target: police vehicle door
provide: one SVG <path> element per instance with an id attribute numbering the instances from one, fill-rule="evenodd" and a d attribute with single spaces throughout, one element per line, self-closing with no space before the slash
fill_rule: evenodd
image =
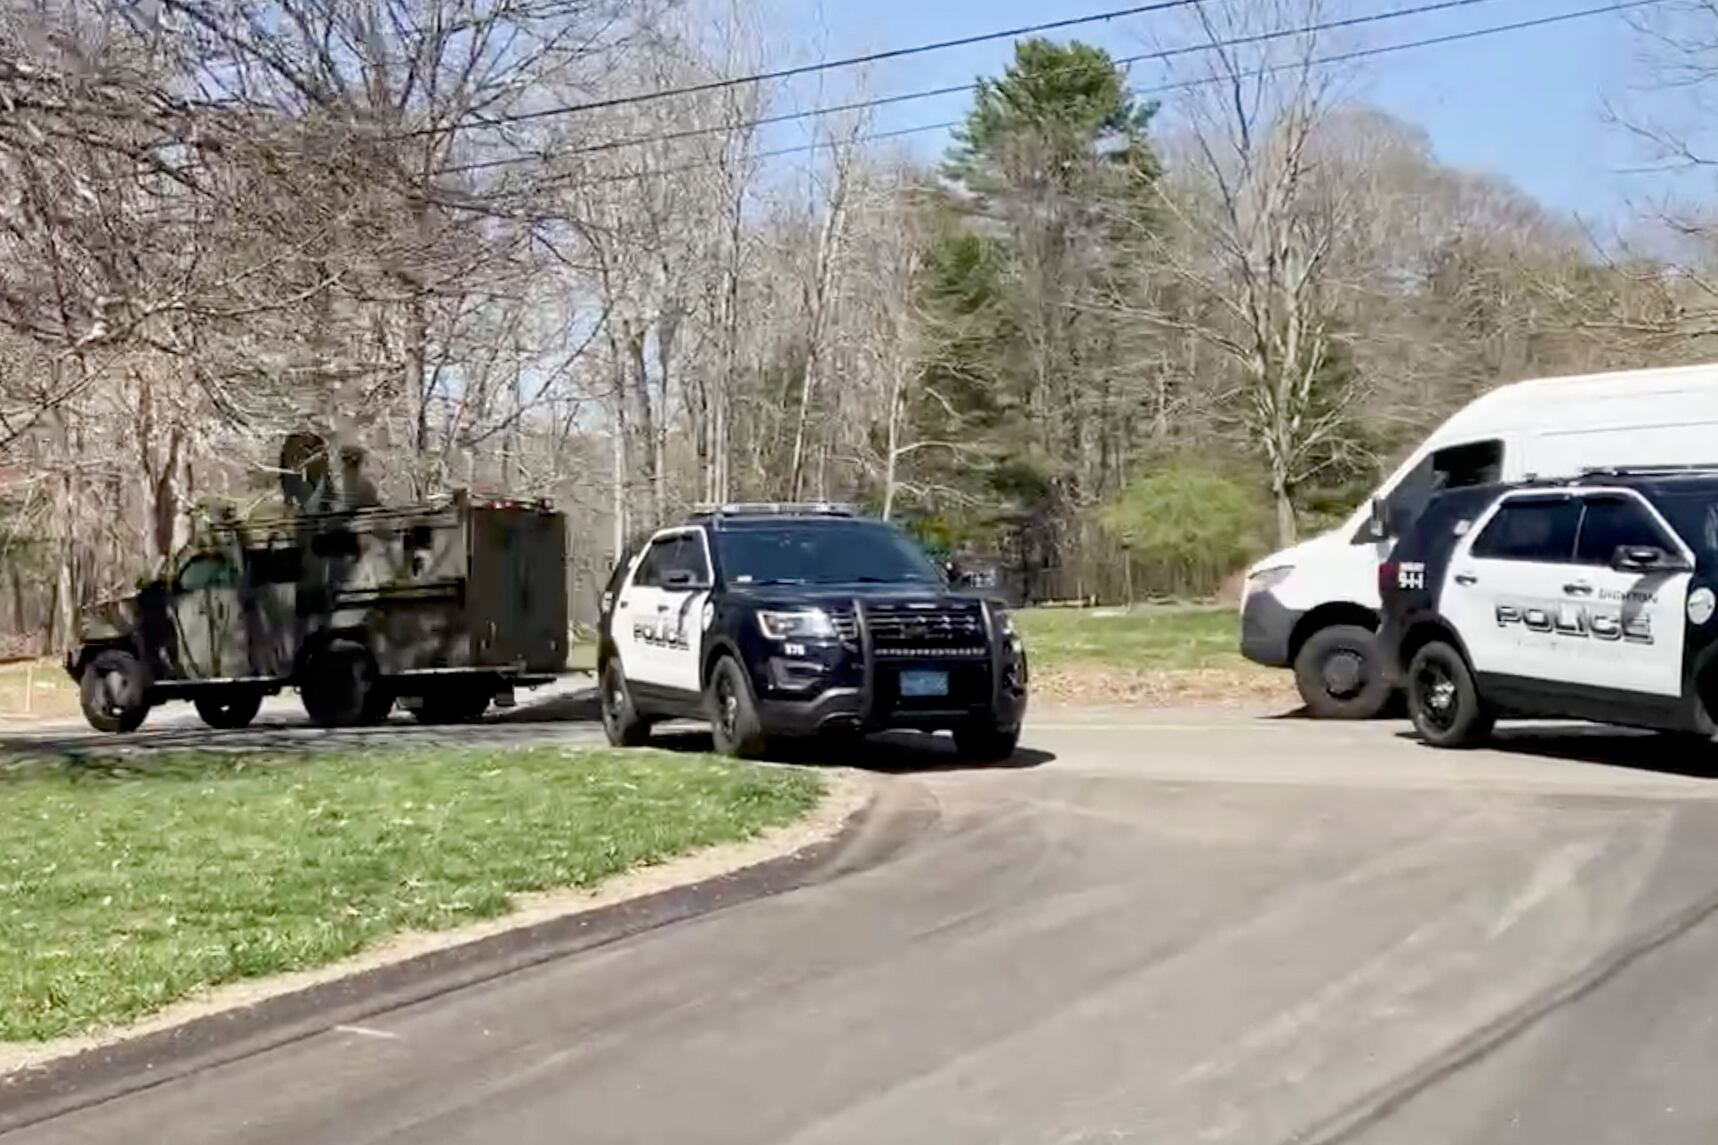
<path id="1" fill-rule="evenodd" d="M 1464 536 L 1459 539 L 1439 593 L 1438 610 L 1461 637 L 1476 673 L 1535 679 L 1559 679 L 1568 653 L 1559 649 L 1555 634 L 1564 597 L 1562 587 L 1569 580 L 1582 504 L 1569 493 L 1522 494 L 1504 498 Z"/>
<path id="2" fill-rule="evenodd" d="M 171 603 L 177 647 L 174 651 L 175 670 L 186 679 L 212 679 L 227 674 L 221 661 L 228 642 L 228 628 L 237 604 L 237 570 L 222 554 L 206 552 L 193 556 L 180 570 L 174 582 Z"/>
<path id="3" fill-rule="evenodd" d="M 1694 566 L 1693 555 L 1652 506 L 1632 490 L 1587 492 L 1574 561 L 1556 586 L 1564 598 L 1557 635 L 1568 651 L 1556 659 L 1557 679 L 1587 686 L 1678 698 L 1682 692 L 1685 605 L 1692 573 L 1613 567 L 1619 548 L 1657 548 L 1689 570 Z"/>
<path id="4" fill-rule="evenodd" d="M 705 611 L 712 585 L 711 563 L 705 530 L 693 528 L 677 534 L 660 577 L 658 609 L 660 618 L 662 639 L 657 648 L 660 684 L 677 691 L 696 694 L 702 690 L 700 661 L 705 627 Z"/>
<path id="5" fill-rule="evenodd" d="M 701 648 L 703 626 L 702 607 L 710 591 L 709 561 L 702 529 L 693 528 L 659 534 L 653 539 L 615 610 L 614 633 L 628 679 L 657 687 L 695 693 L 700 690 L 698 656 Z"/>
<path id="6" fill-rule="evenodd" d="M 657 584 L 659 564 L 668 552 L 669 544 L 659 545 L 654 539 L 629 558 L 630 568 L 628 574 L 622 577 L 613 601 L 610 619 L 610 637 L 619 655 L 622 669 L 629 680 L 652 681 L 651 658 L 653 648 L 648 639 L 656 625 L 658 597 Z"/>

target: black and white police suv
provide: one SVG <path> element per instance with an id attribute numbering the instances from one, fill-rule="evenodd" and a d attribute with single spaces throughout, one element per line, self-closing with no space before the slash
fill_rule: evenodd
<path id="1" fill-rule="evenodd" d="M 1598 470 L 1565 482 L 1481 486 L 1443 493 L 1432 500 L 1379 569 L 1387 669 L 1405 687 L 1414 725 L 1425 742 L 1452 748 L 1482 741 L 1497 718 L 1570 718 L 1713 736 L 1718 700 L 1718 467 Z"/>
<path id="2" fill-rule="evenodd" d="M 763 753 L 772 739 L 888 729 L 951 730 L 962 755 L 975 761 L 1002 761 L 1014 752 L 1027 700 L 1027 658 L 1005 607 L 980 595 L 952 591 L 920 548 L 896 527 L 828 505 L 732 505 L 696 515 L 682 526 L 661 530 L 619 563 L 602 598 L 598 665 L 604 726 L 611 743 L 631 746 L 645 741 L 653 721 L 683 717 L 710 720 L 718 751 L 746 757 Z"/>

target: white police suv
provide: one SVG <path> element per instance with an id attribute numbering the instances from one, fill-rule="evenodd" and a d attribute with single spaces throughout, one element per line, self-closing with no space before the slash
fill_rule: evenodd
<path id="1" fill-rule="evenodd" d="M 1447 492 L 1434 498 L 1379 569 L 1386 670 L 1405 687 L 1413 723 L 1425 742 L 1451 748 L 1480 742 L 1498 718 L 1572 718 L 1713 736 L 1718 704 L 1718 466 L 1597 470 L 1570 481 L 1483 486 Z"/>

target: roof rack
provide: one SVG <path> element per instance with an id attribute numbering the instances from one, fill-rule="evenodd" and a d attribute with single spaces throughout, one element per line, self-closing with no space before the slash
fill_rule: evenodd
<path id="1" fill-rule="evenodd" d="M 1653 476 L 1710 473 L 1718 473 L 1718 462 L 1700 463 L 1630 466 L 1614 466 L 1586 467 L 1581 470 L 1581 476 Z"/>
<path id="2" fill-rule="evenodd" d="M 736 502 L 716 505 L 700 505 L 694 509 L 692 516 L 699 519 L 708 518 L 757 516 L 814 516 L 853 517 L 857 513 L 851 505 L 827 502 L 794 503 L 774 502 Z"/>

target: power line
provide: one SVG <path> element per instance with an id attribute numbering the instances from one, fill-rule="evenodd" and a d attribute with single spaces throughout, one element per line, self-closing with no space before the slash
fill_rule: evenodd
<path id="1" fill-rule="evenodd" d="M 555 150 L 556 157 L 585 155 L 660 142 L 668 142 L 893 105 L 974 91 L 977 84 L 964 83 L 791 112 L 784 112 L 741 122 L 697 127 L 634 136 Z M 1497 0 L 1440 0 L 1386 12 L 1355 16 L 1199 44 L 1193 44 L 1116 58 L 1111 63 L 1125 67 L 1148 61 L 1161 61 L 1222 48 L 1242 47 L 1298 36 L 1345 29 L 1495 2 Z M 537 156 L 521 155 L 473 162 L 444 168 L 442 174 L 455 174 L 496 168 L 533 160 Z"/>
<path id="2" fill-rule="evenodd" d="M 741 76 L 542 109 L 495 116 L 479 121 L 487 127 L 618 107 L 796 77 L 1006 39 L 1011 39 L 1194 5 L 1201 0 L 1156 0 L 1146 3 L 1092 14 L 875 52 L 862 55 L 793 66 Z M 431 127 L 400 134 L 399 138 L 414 138 L 445 133 L 448 127 Z"/>
<path id="3" fill-rule="evenodd" d="M 1326 66 L 1560 24 L 1607 14 L 1654 6 L 1666 0 L 1619 0 L 1615 3 L 1387 45 L 1382 45 L 1240 72 L 1235 75 L 1204 77 L 1136 90 L 1137 95 L 1158 95 L 1242 79 L 1258 78 L 1306 67 Z M 547 188 L 578 189 L 705 169 L 719 165 L 718 161 L 700 160 L 646 171 L 624 172 L 565 183 L 555 176 L 532 184 L 531 191 Z M 875 142 L 962 127 L 964 120 L 950 120 L 856 136 L 851 143 Z M 829 140 L 754 152 L 749 158 L 757 161 L 810 153 L 834 146 Z"/>

